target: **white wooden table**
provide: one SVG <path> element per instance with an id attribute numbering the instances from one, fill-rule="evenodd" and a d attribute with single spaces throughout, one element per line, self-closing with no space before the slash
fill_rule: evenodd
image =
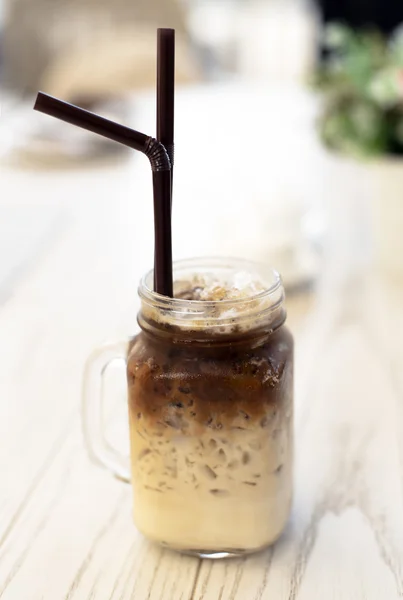
<path id="1" fill-rule="evenodd" d="M 36 228 L 38 232 L 25 254 L 4 276 L 0 289 L 0 600 L 397 600 L 403 593 L 403 285 L 380 280 L 372 273 L 336 282 L 329 272 L 315 294 L 289 298 L 289 322 L 296 336 L 296 463 L 294 508 L 289 525 L 282 539 L 269 551 L 243 559 L 219 562 L 202 561 L 163 550 L 144 540 L 131 523 L 131 489 L 90 463 L 83 447 L 79 408 L 83 362 L 92 349 L 102 341 L 128 335 L 135 330 L 137 279 L 152 263 L 152 222 L 148 165 L 137 157 L 122 166 L 72 172 L 19 172 L 3 166 L 0 171 L 2 215 L 19 215 L 24 239 Z M 181 170 L 182 151 L 178 150 L 175 237 L 176 257 L 219 250 L 219 240 L 208 239 L 208 217 L 218 195 L 208 194 L 200 206 L 198 226 L 192 218 L 196 185 L 208 191 L 209 185 L 195 172 Z M 18 245 L 19 230 L 5 248 L 0 263 L 6 273 L 7 257 Z M 124 415 L 124 401 L 119 393 L 110 412 Z M 213 168 L 218 193 L 225 193 Z M 178 132 L 187 127 L 183 116 Z"/>

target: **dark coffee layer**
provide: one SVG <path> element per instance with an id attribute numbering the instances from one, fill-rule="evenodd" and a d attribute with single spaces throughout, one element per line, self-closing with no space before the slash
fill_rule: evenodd
<path id="1" fill-rule="evenodd" d="M 132 341 L 128 365 L 129 397 L 130 409 L 138 419 L 147 419 L 147 424 L 185 431 L 191 422 L 217 431 L 230 428 L 240 430 L 258 426 L 265 427 L 283 410 L 292 393 L 292 337 L 284 326 L 262 341 L 255 338 L 240 343 L 237 337 L 223 345 L 213 343 L 205 347 L 191 344 L 171 344 L 142 332 Z M 252 347 L 259 342 L 258 347 Z"/>

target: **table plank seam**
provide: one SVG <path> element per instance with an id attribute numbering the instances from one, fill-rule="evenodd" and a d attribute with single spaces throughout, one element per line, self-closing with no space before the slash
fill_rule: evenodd
<path id="1" fill-rule="evenodd" d="M 160 568 L 161 564 L 161 560 L 163 556 L 166 552 L 166 550 L 162 549 L 160 553 L 159 551 L 158 559 L 156 563 L 154 568 L 152 577 L 148 593 L 146 600 L 150 600 L 152 591 L 153 584 L 156 578 L 156 576 Z M 135 580 L 132 590 L 131 596 L 130 597 L 134 599 L 132 600 L 137 600 L 134 592 L 137 584 Z"/>
<path id="2" fill-rule="evenodd" d="M 202 560 L 198 558 L 198 562 L 191 591 L 190 592 L 190 596 L 189 600 L 195 600 L 195 593 L 199 578 L 202 565 Z"/>
<path id="3" fill-rule="evenodd" d="M 93 558 L 97 546 L 106 534 L 108 530 L 116 521 L 121 511 L 122 501 L 126 495 L 125 491 L 120 494 L 115 507 L 110 516 L 102 526 L 93 541 L 89 550 L 81 564 L 73 581 L 65 597 L 65 600 L 71 600 L 81 581 L 87 569 Z M 94 583 L 95 586 L 96 581 Z"/>
<path id="4" fill-rule="evenodd" d="M 204 580 L 201 591 L 201 595 L 196 599 L 199 600 L 204 600 L 207 589 L 208 583 L 210 579 L 212 573 L 213 567 L 213 563 L 211 560 L 208 569 L 207 574 Z"/>
<path id="5" fill-rule="evenodd" d="M 269 578 L 269 574 L 272 564 L 274 555 L 275 553 L 276 547 L 274 544 L 269 550 L 268 554 L 267 565 L 264 571 L 263 576 L 262 584 L 261 585 L 257 592 L 256 599 L 257 600 L 262 600 L 263 596 L 263 592 L 264 593 L 268 583 Z"/>
<path id="6" fill-rule="evenodd" d="M 68 417 L 68 422 L 55 442 L 45 460 L 29 486 L 27 492 L 21 501 L 10 521 L 8 526 L 0 539 L 0 547 L 1 549 L 15 526 L 30 500 L 51 466 L 56 460 L 73 429 L 76 423 L 76 409 L 69 419 Z"/>
<path id="7" fill-rule="evenodd" d="M 122 567 L 117 575 L 111 594 L 108 600 L 114 600 L 115 593 L 117 590 L 120 580 L 124 573 L 128 564 L 131 560 L 131 556 L 135 546 L 135 542 L 133 542 L 130 547 L 129 551 L 123 563 Z M 129 580 L 130 576 L 130 569 L 129 574 L 126 578 L 125 583 L 123 589 L 125 588 Z M 120 596 L 120 600 L 122 600 L 122 596 Z"/>
<path id="8" fill-rule="evenodd" d="M 61 478 L 65 485 L 61 485 L 58 491 L 48 506 L 44 516 L 40 521 L 30 539 L 30 542 L 16 560 L 7 577 L 3 585 L 0 589 L 0 598 L 2 597 L 7 588 L 13 580 L 21 568 L 27 556 L 32 548 L 33 544 L 45 528 L 51 516 L 54 509 L 63 497 L 68 480 L 68 475 L 70 471 L 70 467 L 66 467 L 64 471 L 65 476 Z"/>
<path id="9" fill-rule="evenodd" d="M 245 559 L 240 559 L 236 569 L 234 581 L 232 589 L 230 595 L 229 600 L 235 600 L 238 590 L 240 582 L 242 577 L 243 571 L 245 564 Z M 227 574 L 227 568 L 226 570 L 226 576 Z"/>

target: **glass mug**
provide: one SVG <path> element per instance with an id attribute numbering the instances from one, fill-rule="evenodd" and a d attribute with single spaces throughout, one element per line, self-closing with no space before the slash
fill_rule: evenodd
<path id="1" fill-rule="evenodd" d="M 293 337 L 285 326 L 284 290 L 278 273 L 263 266 L 239 260 L 205 259 L 178 262 L 174 265 L 175 299 L 153 293 L 153 271 L 142 279 L 139 289 L 141 307 L 138 317 L 140 333 L 126 343 L 108 346 L 96 352 L 87 363 L 84 394 L 84 427 L 89 453 L 121 479 L 133 482 L 134 521 L 138 529 L 148 538 L 162 545 L 182 552 L 214 558 L 252 553 L 270 545 L 279 537 L 288 519 L 292 497 L 293 448 Z M 130 464 L 106 443 L 102 428 L 100 395 L 102 379 L 109 363 L 119 358 L 127 363 L 128 400 L 131 450 Z M 253 282 L 249 292 L 233 298 L 216 284 L 215 294 L 223 298 L 208 301 L 189 299 L 197 295 L 201 281 L 207 278 L 220 282 L 230 282 L 239 287 L 239 280 Z M 193 283 L 184 287 L 178 298 L 178 289 L 189 281 Z M 256 290 L 253 281 L 260 281 Z"/>

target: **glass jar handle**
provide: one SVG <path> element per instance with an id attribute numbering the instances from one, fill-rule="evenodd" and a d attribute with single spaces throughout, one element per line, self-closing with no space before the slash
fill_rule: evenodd
<path id="1" fill-rule="evenodd" d="M 115 361 L 122 361 L 126 365 L 127 359 L 128 341 L 105 345 L 94 351 L 87 361 L 84 372 L 82 406 L 82 418 L 84 438 L 88 453 L 93 460 L 111 472 L 115 477 L 129 483 L 131 479 L 130 468 L 130 458 L 121 454 L 109 444 L 106 438 L 102 412 L 102 393 L 104 376 L 110 364 Z"/>

